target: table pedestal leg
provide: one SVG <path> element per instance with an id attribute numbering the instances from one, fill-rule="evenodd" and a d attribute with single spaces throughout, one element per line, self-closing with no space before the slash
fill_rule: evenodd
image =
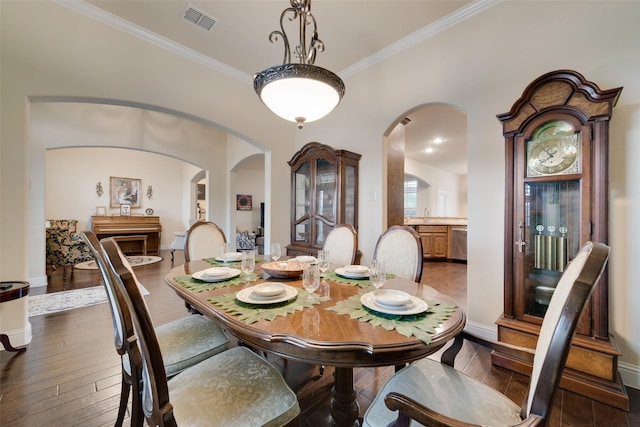
<path id="1" fill-rule="evenodd" d="M 358 426 L 358 416 L 359 410 L 353 383 L 353 368 L 340 367 L 336 367 L 334 374 L 335 379 L 332 394 L 332 398 L 330 406 L 330 412 L 332 420 L 332 425 L 337 426 Z"/>

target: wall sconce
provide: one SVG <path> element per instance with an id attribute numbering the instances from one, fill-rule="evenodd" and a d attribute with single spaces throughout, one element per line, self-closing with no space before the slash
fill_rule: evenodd
<path id="1" fill-rule="evenodd" d="M 96 195 L 97 193 L 98 197 L 101 197 L 104 192 L 103 191 L 102 185 L 101 182 L 98 182 L 96 186 Z"/>
<path id="2" fill-rule="evenodd" d="M 153 193 L 152 187 L 150 184 L 147 189 L 146 194 L 149 200 L 150 198 L 151 200 Z"/>

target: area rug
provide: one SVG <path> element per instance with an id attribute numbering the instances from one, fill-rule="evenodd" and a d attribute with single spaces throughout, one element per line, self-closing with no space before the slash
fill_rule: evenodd
<path id="1" fill-rule="evenodd" d="M 59 312 L 79 308 L 87 307 L 108 302 L 104 286 L 93 287 L 75 290 L 71 290 L 52 293 L 39 295 L 29 295 L 28 308 L 28 315 L 29 317 Z M 141 289 L 143 295 L 149 295 L 148 290 L 143 287 Z"/>
<path id="2" fill-rule="evenodd" d="M 163 258 L 159 256 L 150 256 L 142 255 L 140 256 L 128 256 L 126 257 L 130 264 L 134 267 L 152 264 L 159 262 L 163 260 Z M 83 262 L 75 265 L 74 268 L 78 269 L 93 270 L 97 270 L 98 268 L 97 264 L 94 259 L 90 261 Z"/>

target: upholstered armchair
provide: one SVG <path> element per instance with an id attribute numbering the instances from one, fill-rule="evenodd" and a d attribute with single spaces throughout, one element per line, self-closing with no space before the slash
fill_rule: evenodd
<path id="1" fill-rule="evenodd" d="M 254 250 L 256 245 L 256 238 L 255 234 L 247 231 L 236 232 L 236 247 L 237 251 L 250 250 Z"/>
<path id="2" fill-rule="evenodd" d="M 46 229 L 46 265 L 55 269 L 61 265 L 63 268 L 63 279 L 66 279 L 67 269 L 80 262 L 88 261 L 94 259 L 90 250 L 83 241 L 77 231 L 77 220 L 73 219 L 67 220 L 60 220 L 54 219 L 47 220 L 48 226 Z"/>

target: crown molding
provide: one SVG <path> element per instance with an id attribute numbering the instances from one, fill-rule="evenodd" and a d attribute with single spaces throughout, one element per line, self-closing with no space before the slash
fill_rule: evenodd
<path id="1" fill-rule="evenodd" d="M 98 7 L 83 1 L 51 0 L 55 3 L 68 9 L 88 17 L 123 32 L 145 41 L 156 46 L 200 64 L 233 78 L 248 84 L 252 84 L 253 80 L 253 76 L 238 70 L 210 57 L 148 30 L 129 21 L 123 19 Z"/>
<path id="2" fill-rule="evenodd" d="M 347 78 L 390 58 L 444 31 L 471 17 L 483 12 L 505 0 L 476 0 L 446 16 L 445 16 L 384 48 L 344 69 L 338 73 L 343 78 Z"/>

